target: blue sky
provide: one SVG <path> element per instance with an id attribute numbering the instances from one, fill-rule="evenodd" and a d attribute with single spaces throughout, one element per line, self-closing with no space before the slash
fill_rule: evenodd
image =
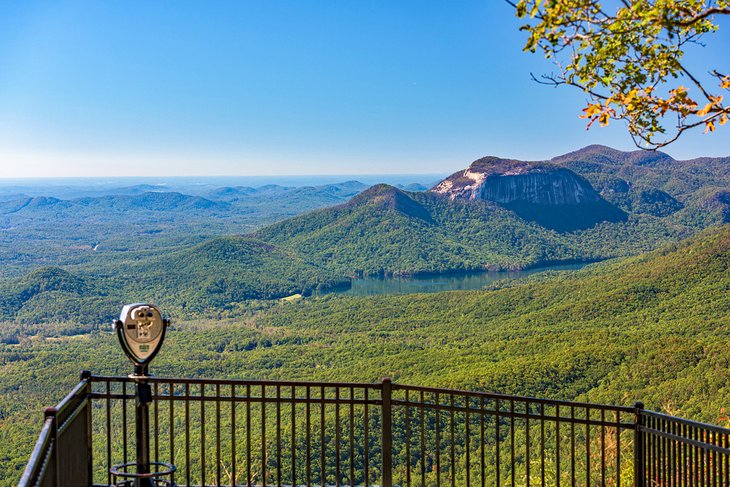
<path id="1" fill-rule="evenodd" d="M 548 88 L 530 81 L 530 72 L 545 73 L 552 68 L 541 56 L 521 52 L 524 37 L 509 6 L 501 0 L 465 1 L 213 1 L 209 2 L 98 1 L 0 2 L 0 177 L 71 176 L 345 174 L 372 173 L 438 173 L 461 169 L 480 156 L 493 155 L 523 159 L 545 159 L 595 142 L 627 150 L 634 149 L 622 125 L 587 131 L 578 116 L 586 98 L 576 90 Z M 730 155 L 730 129 L 722 126 L 714 136 L 695 132 L 665 151 L 678 158 Z M 688 54 L 700 70 L 730 65 L 730 27 L 724 29 Z"/>

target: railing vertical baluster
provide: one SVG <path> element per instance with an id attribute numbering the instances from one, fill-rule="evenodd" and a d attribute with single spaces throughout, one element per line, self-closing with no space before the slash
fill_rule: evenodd
<path id="1" fill-rule="evenodd" d="M 500 401 L 498 397 L 495 400 L 495 463 L 496 483 L 496 487 L 499 487 L 501 482 L 501 476 L 500 471 L 501 463 L 500 446 L 501 442 L 500 429 L 501 416 L 500 411 Z"/>
<path id="2" fill-rule="evenodd" d="M 281 433 L 281 386 L 276 384 L 276 405 L 275 409 L 276 413 L 276 465 L 277 487 L 281 487 L 281 474 L 282 476 L 281 465 L 282 460 L 281 457 L 282 444 Z"/>
<path id="3" fill-rule="evenodd" d="M 350 387 L 350 397 L 349 420 L 349 428 L 350 435 L 349 439 L 350 447 L 350 486 L 354 487 L 355 483 L 355 479 L 354 460 L 355 455 L 354 422 L 354 416 L 355 418 L 354 410 L 355 392 L 354 387 Z"/>
<path id="4" fill-rule="evenodd" d="M 644 463 L 645 469 L 645 477 L 642 481 L 642 485 L 651 484 L 651 479 L 653 478 L 654 470 L 653 466 L 654 446 L 654 437 L 648 434 L 648 433 L 642 437 L 645 438 L 645 446 L 644 444 L 646 458 Z M 645 416 L 643 419 L 647 427 L 651 427 L 651 417 Z"/>
<path id="5" fill-rule="evenodd" d="M 570 406 L 570 467 L 571 471 L 570 475 L 571 481 L 571 487 L 575 487 L 576 483 L 576 444 L 575 421 L 575 406 Z M 590 427 L 588 423 L 586 423 L 586 441 L 588 441 L 589 436 L 589 432 L 588 428 Z M 586 419 L 589 420 L 589 410 L 586 408 Z M 588 472 L 590 461 L 591 460 L 587 459 L 586 466 Z M 590 485 L 589 477 L 587 475 L 587 485 Z M 587 454 L 589 454 L 589 447 L 587 450 Z"/>
<path id="6" fill-rule="evenodd" d="M 246 386 L 246 483 L 247 487 L 251 487 L 252 483 L 252 473 L 251 468 L 252 460 L 251 427 L 251 387 L 249 383 Z"/>
<path id="7" fill-rule="evenodd" d="M 216 486 L 220 486 L 221 484 L 221 422 L 220 383 L 217 383 L 215 388 L 216 400 Z"/>
<path id="8" fill-rule="evenodd" d="M 407 388 L 405 391 L 405 430 L 406 442 L 405 446 L 406 454 L 406 485 L 409 487 L 411 486 L 411 429 L 410 406 L 409 404 L 410 400 L 409 391 Z"/>
<path id="9" fill-rule="evenodd" d="M 186 485 L 191 485 L 190 473 L 190 416 L 189 412 L 190 392 L 190 387 L 189 383 L 185 383 L 185 390 L 184 408 L 185 416 L 185 463 L 186 481 Z"/>
<path id="10" fill-rule="evenodd" d="M 526 446 L 525 453 L 526 483 L 527 487 L 531 486 L 530 485 L 530 441 L 531 443 L 530 434 L 530 402 L 525 400 L 525 436 Z"/>
<path id="11" fill-rule="evenodd" d="M 615 469 L 616 487 L 621 487 L 621 426 L 620 422 L 621 414 L 619 411 L 615 411 L 614 416 L 616 421 L 615 432 L 616 452 L 615 465 Z"/>
<path id="12" fill-rule="evenodd" d="M 671 450 L 670 459 L 670 485 L 674 486 L 678 485 L 678 477 L 679 471 L 677 467 L 679 459 L 679 449 L 681 449 L 681 445 L 675 439 L 670 439 Z M 671 420 L 669 429 L 671 434 L 678 436 L 678 426 L 676 422 L 672 421 Z"/>
<path id="13" fill-rule="evenodd" d="M 291 471 L 292 487 L 297 485 L 296 478 L 297 480 L 296 469 L 296 387 L 292 385 L 291 390 L 291 419 L 292 423 L 291 442 Z"/>
<path id="14" fill-rule="evenodd" d="M 306 430 L 306 468 L 305 466 L 306 474 L 306 486 L 309 487 L 311 484 L 311 404 L 310 406 L 311 398 L 311 388 L 307 384 L 305 392 L 306 400 L 305 404 Z"/>
<path id="15" fill-rule="evenodd" d="M 205 383 L 200 384 L 200 421 L 201 443 L 201 485 L 206 486 L 206 446 L 205 435 L 206 429 L 205 410 Z"/>
<path id="16" fill-rule="evenodd" d="M 654 447 L 653 446 L 654 456 L 654 470 L 652 478 L 648 480 L 660 485 L 662 478 L 662 437 L 653 435 L 652 436 Z M 659 418 L 650 418 L 650 427 L 655 430 L 659 430 L 661 426 Z"/>
<path id="17" fill-rule="evenodd" d="M 440 485 L 441 481 L 441 461 L 440 463 L 441 455 L 441 428 L 440 409 L 438 406 L 440 406 L 440 397 L 439 393 L 435 393 L 435 402 L 437 406 L 435 417 L 436 429 L 435 433 L 436 437 L 436 485 Z"/>
<path id="18" fill-rule="evenodd" d="M 601 485 L 606 485 L 606 444 L 605 421 L 605 410 L 601 409 L 600 415 L 601 421 L 600 432 L 601 430 Z"/>
<path id="19" fill-rule="evenodd" d="M 665 486 L 672 487 L 673 483 L 672 464 L 671 465 L 672 457 L 672 450 L 673 442 L 670 438 L 663 437 L 663 468 L 664 472 L 663 481 Z M 671 435 L 671 422 L 663 419 L 661 423 L 661 431 Z"/>
<path id="20" fill-rule="evenodd" d="M 159 394 L 159 390 L 158 383 L 154 383 L 154 403 L 153 407 L 154 429 L 154 454 L 155 462 L 159 462 L 159 406 L 158 408 L 159 400 L 158 401 Z"/>
<path id="21" fill-rule="evenodd" d="M 261 387 L 261 447 L 262 453 L 261 458 L 262 472 L 261 470 L 262 485 L 266 487 L 267 471 L 267 456 L 266 433 L 266 386 L 262 384 Z"/>
<path id="22" fill-rule="evenodd" d="M 469 411 L 470 405 L 469 396 L 465 396 L 465 410 L 466 408 L 465 417 L 465 463 L 466 485 L 470 485 L 470 472 L 471 468 L 470 461 L 470 431 L 469 427 L 470 417 Z"/>
<path id="23" fill-rule="evenodd" d="M 341 459 L 340 436 L 340 388 L 335 385 L 335 459 L 336 457 L 335 466 L 336 473 L 335 486 L 338 487 L 341 485 Z"/>
<path id="24" fill-rule="evenodd" d="M 644 406 L 642 402 L 636 402 L 634 406 L 634 483 L 635 487 L 643 487 L 645 478 L 644 469 L 644 463 L 645 459 L 644 450 L 643 433 L 642 428 L 644 420 L 642 413 Z"/>
<path id="25" fill-rule="evenodd" d="M 698 484 L 704 487 L 706 484 L 706 478 L 704 470 L 704 449 L 698 446 L 697 449 L 697 456 L 699 464 L 698 471 Z M 701 428 L 695 428 L 695 439 L 701 442 L 703 437 Z"/>
<path id="26" fill-rule="evenodd" d="M 724 477 L 725 479 L 725 487 L 730 487 L 730 434 L 725 433 L 723 436 L 725 437 L 725 452 L 723 455 L 725 458 L 725 473 Z"/>
<path id="27" fill-rule="evenodd" d="M 661 443 L 662 459 L 662 481 L 664 485 L 668 485 L 671 480 L 671 475 L 669 461 L 670 451 L 671 447 L 670 442 L 666 437 L 662 437 Z M 664 419 L 660 419 L 660 427 L 662 432 L 668 432 L 668 422 Z"/>
<path id="28" fill-rule="evenodd" d="M 111 485 L 112 481 L 111 477 L 111 473 L 109 470 L 112 466 L 112 455 L 111 451 L 112 447 L 111 442 L 111 383 L 106 380 L 105 387 L 105 392 L 106 396 L 105 400 L 106 420 L 106 444 L 107 462 L 106 466 L 107 474 L 107 485 Z"/>
<path id="29" fill-rule="evenodd" d="M 122 384 L 122 427 L 123 445 L 124 463 L 128 463 L 128 448 L 127 415 L 127 398 L 126 387 L 127 383 L 125 380 Z"/>
<path id="30" fill-rule="evenodd" d="M 546 487 L 545 457 L 545 409 L 544 404 L 542 401 L 540 404 L 540 444 L 541 466 L 541 487 Z"/>
<path id="31" fill-rule="evenodd" d="M 485 445 L 486 441 L 485 432 L 485 398 L 482 396 L 480 399 L 480 461 L 481 487 L 486 487 L 486 481 L 485 477 L 486 473 L 485 462 Z"/>
<path id="32" fill-rule="evenodd" d="M 664 436 L 656 436 L 656 463 L 657 461 L 656 470 L 656 484 L 664 484 L 664 470 L 663 466 L 664 446 Z M 654 418 L 654 429 L 662 432 L 662 420 L 658 418 Z"/>
<path id="33" fill-rule="evenodd" d="M 718 460 L 718 454 L 716 450 L 712 451 L 714 469 L 714 473 L 713 486 L 716 487 L 718 484 L 718 480 L 720 477 L 721 472 L 720 471 L 720 463 Z M 714 432 L 712 434 L 712 443 L 714 446 L 718 446 L 719 442 L 718 443 L 719 434 Z"/>
<path id="34" fill-rule="evenodd" d="M 687 480 L 684 485 L 695 485 L 694 476 L 694 445 L 687 445 L 687 452 L 685 462 L 685 467 L 686 471 L 685 476 Z M 685 438 L 692 439 L 692 427 L 689 425 L 685 425 Z"/>
<path id="35" fill-rule="evenodd" d="M 586 410 L 586 485 L 591 485 L 591 408 L 587 407 Z M 571 448 L 573 457 L 570 462 L 572 471 L 573 485 L 575 485 L 575 440 L 571 438 Z M 574 407 L 570 406 L 570 417 L 571 421 L 575 421 L 575 417 L 573 414 Z M 574 429 L 574 423 L 571 422 L 570 426 L 571 436 L 575 436 Z"/>
<path id="36" fill-rule="evenodd" d="M 650 482 L 661 483 L 661 476 L 662 472 L 661 467 L 661 437 L 659 437 L 652 435 L 653 453 L 653 472 L 652 478 L 649 479 Z M 652 418 L 650 423 L 650 427 L 655 430 L 660 427 L 658 418 Z"/>
<path id="37" fill-rule="evenodd" d="M 424 396 L 423 391 L 421 391 L 421 487 L 426 487 L 426 434 L 425 427 L 424 423 L 426 419 L 425 417 L 426 413 L 426 399 Z"/>
<path id="38" fill-rule="evenodd" d="M 516 486 L 515 463 L 515 451 L 516 447 L 515 442 L 515 404 L 514 399 L 510 399 L 510 451 L 511 471 L 510 475 L 511 479 L 511 486 L 514 487 Z"/>
<path id="39" fill-rule="evenodd" d="M 694 485 L 700 485 L 701 477 L 700 478 L 701 473 L 699 469 L 700 461 L 700 449 L 696 446 L 692 446 L 693 465 L 693 469 Z M 697 427 L 692 427 L 690 435 L 693 440 L 698 440 L 699 436 Z"/>
<path id="40" fill-rule="evenodd" d="M 555 426 L 556 438 L 556 451 L 555 455 L 556 473 L 556 481 L 555 485 L 558 487 L 560 486 L 561 479 L 560 458 L 560 407 L 557 403 L 555 406 L 555 414 L 556 422 Z"/>
<path id="41" fill-rule="evenodd" d="M 231 400 L 231 473 L 230 477 L 231 481 L 231 487 L 237 486 L 236 446 L 236 409 L 237 405 L 236 390 L 236 385 L 231 383 L 231 393 L 230 391 Z"/>
<path id="42" fill-rule="evenodd" d="M 723 436 L 725 437 L 725 454 L 723 455 L 725 458 L 725 487 L 730 487 L 730 434 L 725 433 Z"/>
<path id="43" fill-rule="evenodd" d="M 679 455 L 680 459 L 678 463 L 678 485 L 684 486 L 688 486 L 687 472 L 688 468 L 687 463 L 688 459 L 687 458 L 688 451 L 686 442 L 682 441 L 678 446 Z M 681 437 L 686 438 L 686 430 L 687 432 L 686 424 L 678 423 L 678 433 Z"/>
<path id="44" fill-rule="evenodd" d="M 364 407 L 364 460 L 363 458 L 364 466 L 364 475 L 365 487 L 369 487 L 370 483 L 369 472 L 369 403 L 368 405 L 369 397 L 369 389 L 366 387 L 364 390 L 364 398 L 365 402 Z"/>
<path id="45" fill-rule="evenodd" d="M 455 402 L 454 393 L 450 393 L 450 398 L 450 465 L 450 473 L 451 483 L 452 487 L 455 487 L 456 483 L 455 452 Z"/>
<path id="46" fill-rule="evenodd" d="M 325 463 L 326 459 L 325 425 L 325 387 L 322 385 L 320 393 L 321 404 L 320 413 L 320 443 L 321 447 L 320 452 L 320 460 L 321 480 L 320 478 L 321 487 L 326 487 L 326 467 Z"/>
<path id="47" fill-rule="evenodd" d="M 169 427 L 170 463 L 174 465 L 175 463 L 175 451 L 174 416 L 174 385 L 171 381 L 169 384 Z M 172 479 L 174 483 L 174 475 Z"/>
<path id="48" fill-rule="evenodd" d="M 392 395 L 392 381 L 388 378 L 384 378 L 382 382 L 382 478 L 382 487 L 392 487 Z"/>

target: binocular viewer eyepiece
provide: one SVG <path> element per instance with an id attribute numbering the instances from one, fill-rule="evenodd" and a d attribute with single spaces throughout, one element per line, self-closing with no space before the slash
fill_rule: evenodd
<path id="1" fill-rule="evenodd" d="M 149 363 L 159 351 L 163 343 L 166 329 L 171 322 L 162 316 L 160 309 L 153 304 L 141 303 L 124 305 L 119 319 L 114 321 L 114 328 L 117 333 L 122 348 L 125 353 L 134 364 L 136 370 L 146 369 Z"/>

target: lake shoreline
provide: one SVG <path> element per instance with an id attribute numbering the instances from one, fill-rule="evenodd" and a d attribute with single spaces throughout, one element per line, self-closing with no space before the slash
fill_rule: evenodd
<path id="1" fill-rule="evenodd" d="M 333 294 L 352 296 L 365 296 L 395 294 L 407 294 L 451 291 L 458 290 L 480 290 L 497 281 L 508 279 L 518 279 L 534 274 L 553 270 L 558 271 L 565 270 L 570 271 L 577 270 L 602 260 L 570 260 L 568 261 L 553 262 L 548 265 L 535 265 L 519 269 L 487 270 L 458 270 L 443 272 L 436 272 L 405 274 L 380 274 L 351 278 L 349 286 L 339 286 L 311 293 L 315 296 L 323 296 Z"/>

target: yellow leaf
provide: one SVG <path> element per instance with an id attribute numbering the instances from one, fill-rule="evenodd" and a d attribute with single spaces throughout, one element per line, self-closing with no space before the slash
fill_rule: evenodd
<path id="1" fill-rule="evenodd" d="M 715 131 L 715 127 L 714 122 L 715 121 L 709 120 L 705 122 L 706 126 L 706 128 L 704 133 L 713 132 Z"/>
<path id="2" fill-rule="evenodd" d="M 705 107 L 697 112 L 697 116 L 703 117 L 707 115 L 712 108 L 713 107 L 713 103 L 708 103 Z"/>

